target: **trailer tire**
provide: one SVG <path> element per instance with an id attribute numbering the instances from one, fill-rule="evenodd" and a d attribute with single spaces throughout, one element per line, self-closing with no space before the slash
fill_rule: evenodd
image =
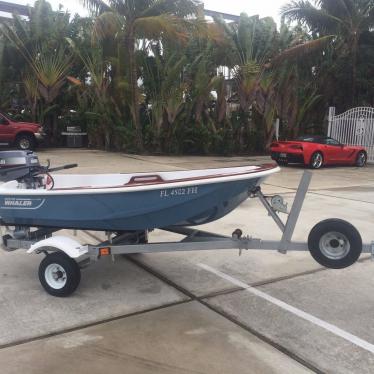
<path id="1" fill-rule="evenodd" d="M 48 254 L 41 262 L 39 268 L 39 279 L 41 284 L 46 291 L 48 293 L 53 296 L 60 297 L 65 297 L 71 295 L 79 285 L 81 277 L 80 269 L 77 263 L 71 258 L 63 252 L 58 251 Z"/>
<path id="2" fill-rule="evenodd" d="M 310 232 L 308 239 L 308 248 L 313 258 L 320 264 L 326 267 L 334 269 L 339 269 L 347 267 L 355 263 L 358 259 L 362 251 L 362 240 L 360 234 L 354 226 L 348 222 L 340 219 L 327 219 L 315 225 Z"/>

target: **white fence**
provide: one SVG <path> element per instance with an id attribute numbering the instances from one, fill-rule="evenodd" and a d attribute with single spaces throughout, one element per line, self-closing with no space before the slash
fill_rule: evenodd
<path id="1" fill-rule="evenodd" d="M 368 155 L 368 162 L 374 162 L 374 108 L 370 107 L 357 107 L 349 110 L 339 115 L 335 115 L 335 108 L 330 106 L 329 113 L 328 135 L 344 144 L 351 145 L 358 145 L 363 146 L 366 148 Z"/>

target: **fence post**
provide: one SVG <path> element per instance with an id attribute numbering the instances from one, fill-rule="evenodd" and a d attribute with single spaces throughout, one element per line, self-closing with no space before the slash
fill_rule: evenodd
<path id="1" fill-rule="evenodd" d="M 275 135 L 277 142 L 279 139 L 279 126 L 280 122 L 279 118 L 277 118 L 274 124 L 275 134 Z"/>
<path id="2" fill-rule="evenodd" d="M 329 107 L 328 124 L 328 129 L 327 136 L 331 136 L 331 130 L 333 119 L 335 115 L 335 107 Z"/>

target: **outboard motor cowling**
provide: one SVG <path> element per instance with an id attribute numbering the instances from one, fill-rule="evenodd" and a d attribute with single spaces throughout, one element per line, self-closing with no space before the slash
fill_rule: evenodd
<path id="1" fill-rule="evenodd" d="M 13 180 L 19 180 L 24 178 L 30 175 L 30 172 L 40 169 L 40 165 L 39 160 L 36 154 L 31 151 L 2 151 L 0 154 L 0 181 L 5 182 Z"/>

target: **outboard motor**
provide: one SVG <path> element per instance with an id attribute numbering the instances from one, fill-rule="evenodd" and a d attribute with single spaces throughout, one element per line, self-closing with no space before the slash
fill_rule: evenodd
<path id="1" fill-rule="evenodd" d="M 11 180 L 15 180 L 23 177 L 28 174 L 33 167 L 39 167 L 40 165 L 38 158 L 32 151 L 2 151 L 0 154 L 0 181 L 6 182 Z"/>
<path id="2" fill-rule="evenodd" d="M 40 187 L 41 178 L 37 178 L 37 176 L 41 167 L 37 155 L 30 151 L 4 151 L 0 153 L 0 181 L 5 182 L 13 180 L 17 180 L 22 188 L 36 188 Z"/>
<path id="3" fill-rule="evenodd" d="M 70 164 L 54 168 L 50 168 L 49 160 L 47 166 L 42 166 L 39 161 L 38 156 L 31 151 L 2 151 L 0 154 L 0 181 L 5 182 L 17 180 L 19 184 L 19 188 L 33 189 L 42 188 L 46 188 L 48 183 L 52 186 L 48 188 L 53 188 L 53 179 L 49 173 L 55 171 L 76 167 L 78 164 Z"/>

